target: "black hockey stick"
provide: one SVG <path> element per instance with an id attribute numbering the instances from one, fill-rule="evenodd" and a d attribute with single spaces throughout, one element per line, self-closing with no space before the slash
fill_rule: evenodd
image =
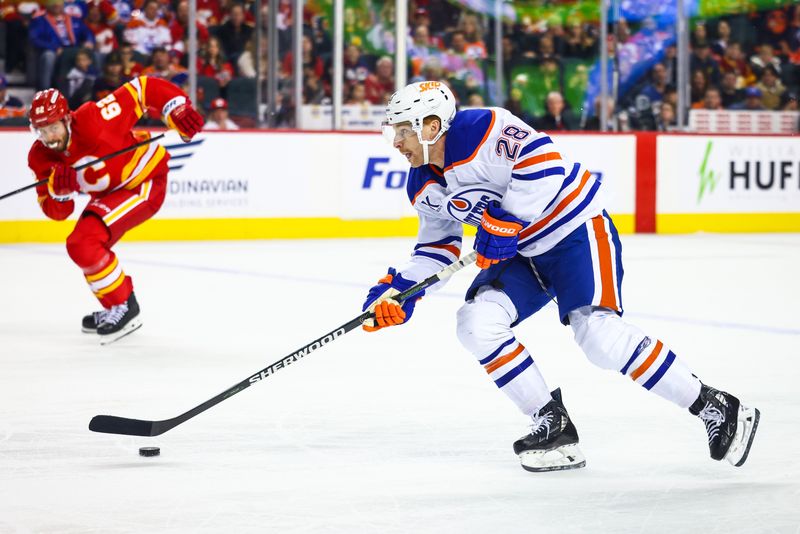
<path id="1" fill-rule="evenodd" d="M 156 436 L 164 433 L 256 383 L 269 377 L 275 373 L 343 335 L 361 326 L 364 321 L 375 316 L 368 311 L 363 313 L 339 327 L 327 333 L 210 399 L 182 414 L 174 418 L 158 421 L 140 420 L 108 415 L 99 415 L 92 418 L 89 425 L 91 431 L 105 433 L 141 436 Z M 440 281 L 445 280 L 464 267 L 475 262 L 477 253 L 472 252 L 463 258 L 392 298 L 400 302 Z"/>
<path id="2" fill-rule="evenodd" d="M 164 133 L 158 135 L 119 150 L 76 167 L 75 170 L 79 171 L 122 154 L 153 142 L 164 137 Z M 47 183 L 49 179 L 42 179 L 13 191 L 0 196 L 0 200 L 1 200 L 27 190 Z"/>

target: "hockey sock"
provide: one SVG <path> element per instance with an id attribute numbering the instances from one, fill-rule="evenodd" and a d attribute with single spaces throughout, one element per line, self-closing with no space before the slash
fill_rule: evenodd
<path id="1" fill-rule="evenodd" d="M 688 368 L 662 341 L 647 336 L 636 327 L 625 322 L 613 311 L 601 308 L 592 308 L 586 307 L 569 313 L 570 323 L 574 330 L 576 340 L 591 362 L 603 368 L 615 370 L 627 376 L 646 389 L 651 391 L 683 408 L 688 408 L 698 397 L 701 385 L 699 381 Z"/>
<path id="2" fill-rule="evenodd" d="M 525 415 L 532 415 L 551 400 L 550 392 L 541 374 L 527 349 L 515 339 L 510 326 L 516 316 L 516 311 L 506 295 L 495 289 L 481 290 L 474 299 L 468 302 L 458 311 L 458 336 L 463 345 L 474 354 L 494 382 L 517 406 Z"/>
<path id="3" fill-rule="evenodd" d="M 103 222 L 96 217 L 90 215 L 81 218 L 73 231 L 67 239 L 67 250 L 72 260 L 82 269 L 85 278 L 90 288 L 103 306 L 108 309 L 112 306 L 126 302 L 133 289 L 132 281 L 123 271 L 115 254 L 108 247 L 110 235 Z"/>

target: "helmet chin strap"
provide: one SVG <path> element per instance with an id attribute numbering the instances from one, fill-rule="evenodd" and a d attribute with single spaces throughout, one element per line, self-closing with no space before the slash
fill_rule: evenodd
<path id="1" fill-rule="evenodd" d="M 423 150 L 423 165 L 429 165 L 429 146 L 435 144 L 441 137 L 444 134 L 445 130 L 440 130 L 432 140 L 423 140 L 421 130 L 418 130 L 417 133 L 419 142 L 422 146 Z"/>

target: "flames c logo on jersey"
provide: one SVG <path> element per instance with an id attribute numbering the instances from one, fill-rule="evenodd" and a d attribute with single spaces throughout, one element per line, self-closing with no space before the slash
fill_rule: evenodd
<path id="1" fill-rule="evenodd" d="M 449 195 L 444 201 L 447 212 L 451 217 L 463 223 L 475 226 L 479 225 L 484 210 L 490 201 L 502 199 L 502 192 L 485 184 L 481 185 L 473 185 L 462 188 Z"/>

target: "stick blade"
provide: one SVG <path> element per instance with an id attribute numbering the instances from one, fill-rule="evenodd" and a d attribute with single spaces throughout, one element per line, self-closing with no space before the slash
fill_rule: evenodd
<path id="1" fill-rule="evenodd" d="M 99 415 L 92 418 L 89 425 L 89 429 L 94 432 L 138 436 L 155 436 L 162 432 L 155 432 L 155 422 L 107 415 Z"/>

